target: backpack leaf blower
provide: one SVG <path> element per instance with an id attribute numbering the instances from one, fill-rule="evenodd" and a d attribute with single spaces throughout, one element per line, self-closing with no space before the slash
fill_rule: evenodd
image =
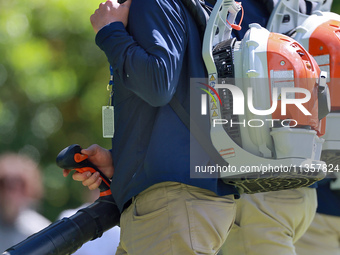
<path id="1" fill-rule="evenodd" d="M 210 135 L 213 145 L 220 155 L 229 165 L 227 170 L 219 172 L 220 176 L 225 183 L 237 186 L 239 190 L 249 194 L 254 193 L 305 187 L 312 184 L 326 176 L 327 167 L 324 162 L 320 160 L 321 149 L 323 140 L 319 138 L 324 134 L 324 119 L 330 110 L 329 93 L 326 82 L 327 72 L 322 72 L 314 59 L 297 41 L 285 35 L 271 32 L 257 24 L 251 24 L 243 39 L 239 42 L 231 36 L 232 29 L 237 29 L 239 25 L 234 25 L 235 18 L 242 5 L 232 0 L 217 0 L 209 18 L 205 32 L 202 51 L 208 74 L 207 84 L 211 98 L 202 100 L 202 106 L 204 114 L 209 114 L 210 120 Z"/>

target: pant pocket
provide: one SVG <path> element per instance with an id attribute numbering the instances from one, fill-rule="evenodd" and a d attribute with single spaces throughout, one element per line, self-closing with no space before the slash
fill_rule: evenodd
<path id="1" fill-rule="evenodd" d="M 124 237 L 127 254 L 138 254 L 142 255 L 157 254 L 169 254 L 171 243 L 169 236 L 169 224 L 168 207 L 163 203 L 157 203 L 157 201 L 146 201 L 144 200 L 138 201 L 138 197 L 136 203 L 132 203 L 132 210 L 130 216 L 130 221 L 126 223 L 126 227 Z"/>
<path id="2" fill-rule="evenodd" d="M 282 205 L 282 204 L 289 205 L 294 205 L 301 204 L 303 203 L 305 199 L 305 195 L 301 190 L 297 189 L 293 189 L 289 190 L 275 191 L 271 192 L 263 193 L 263 197 L 265 201 Z"/>
<path id="3" fill-rule="evenodd" d="M 236 208 L 234 202 L 209 201 L 205 200 L 192 200 L 186 202 L 189 218 L 190 236 L 193 249 L 197 254 L 216 254 L 226 239 L 234 221 Z"/>
<path id="4" fill-rule="evenodd" d="M 135 207 L 133 216 L 134 220 L 148 220 L 154 218 L 165 216 L 167 215 L 167 207 L 164 207 L 158 208 L 154 210 L 149 211 L 145 211 L 145 210 L 141 212 L 142 211 L 137 209 L 139 208 Z"/>

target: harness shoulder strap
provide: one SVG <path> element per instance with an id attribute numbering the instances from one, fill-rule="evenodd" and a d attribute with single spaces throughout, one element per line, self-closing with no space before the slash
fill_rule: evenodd
<path id="1" fill-rule="evenodd" d="M 208 6 L 206 6 L 205 2 L 201 0 L 181 0 L 184 5 L 190 13 L 194 19 L 198 27 L 199 31 L 202 40 L 203 42 L 203 38 L 207 22 L 211 11 Z M 216 0 L 211 0 L 209 1 L 216 2 Z"/>
<path id="2" fill-rule="evenodd" d="M 211 142 L 207 136 L 190 116 L 188 113 L 181 104 L 175 95 L 170 102 L 171 103 L 169 103 L 171 107 L 192 134 L 204 149 L 209 156 L 214 162 L 215 163 L 221 166 L 228 166 L 229 164 L 224 160 L 213 146 Z"/>

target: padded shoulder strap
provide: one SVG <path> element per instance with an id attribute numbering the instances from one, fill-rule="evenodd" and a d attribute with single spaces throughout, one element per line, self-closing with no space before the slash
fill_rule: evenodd
<path id="1" fill-rule="evenodd" d="M 207 137 L 206 133 L 205 135 L 197 123 L 192 119 L 188 113 L 181 104 L 175 95 L 170 102 L 169 104 L 174 111 L 181 120 L 190 131 L 191 133 L 205 150 L 208 155 L 209 155 L 210 159 L 214 161 L 214 163 L 215 163 L 221 166 L 227 166 L 229 165 L 221 156 L 213 146 L 209 137 Z"/>
<path id="2" fill-rule="evenodd" d="M 200 35 L 203 42 L 203 38 L 207 22 L 209 18 L 210 13 L 210 9 L 206 6 L 204 1 L 196 0 L 181 0 L 184 5 L 188 10 L 194 19 L 199 29 Z"/>

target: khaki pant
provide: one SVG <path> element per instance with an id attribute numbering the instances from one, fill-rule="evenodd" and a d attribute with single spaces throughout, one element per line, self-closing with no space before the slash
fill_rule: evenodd
<path id="1" fill-rule="evenodd" d="M 226 239 L 234 220 L 236 211 L 233 195 L 221 197 L 210 191 L 203 189 L 183 184 L 172 182 L 165 182 L 154 185 L 141 193 L 135 198 L 130 206 L 122 213 L 121 220 L 121 237 L 119 246 L 115 255 L 127 254 L 136 255 L 164 255 L 216 254 Z"/>
<path id="2" fill-rule="evenodd" d="M 228 237 L 219 254 L 230 255 L 295 255 L 294 243 L 300 238 L 307 229 L 314 217 L 317 204 L 316 193 L 315 189 L 307 188 L 301 188 L 299 189 L 289 190 L 261 193 L 249 195 L 243 194 L 241 199 L 237 200 L 237 211 L 235 223 Z"/>
<path id="3" fill-rule="evenodd" d="M 340 255 L 340 217 L 335 216 L 331 216 L 317 213 L 312 223 L 305 234 L 301 237 L 295 245 L 296 249 L 298 255 Z"/>

